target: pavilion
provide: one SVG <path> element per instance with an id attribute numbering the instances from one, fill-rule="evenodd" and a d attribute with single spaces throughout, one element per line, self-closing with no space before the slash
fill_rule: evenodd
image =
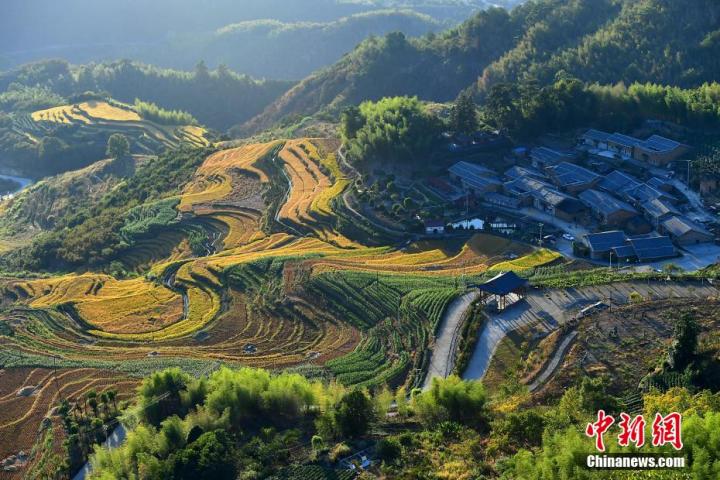
<path id="1" fill-rule="evenodd" d="M 520 299 L 524 299 L 528 287 L 529 281 L 520 277 L 512 271 L 501 273 L 486 282 L 482 284 L 471 286 L 480 290 L 480 303 L 485 304 L 494 296 L 498 296 L 498 310 L 504 310 L 508 305 L 508 297 L 513 294 Z"/>

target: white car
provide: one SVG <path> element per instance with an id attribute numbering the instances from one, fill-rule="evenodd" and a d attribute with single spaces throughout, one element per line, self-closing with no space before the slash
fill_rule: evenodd
<path id="1" fill-rule="evenodd" d="M 568 233 L 564 233 L 566 234 L 563 234 L 562 238 L 566 240 L 571 242 L 575 240 L 575 237 L 572 235 Z"/>

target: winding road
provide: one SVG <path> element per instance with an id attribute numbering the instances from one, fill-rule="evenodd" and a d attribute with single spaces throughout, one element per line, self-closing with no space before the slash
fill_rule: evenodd
<path id="1" fill-rule="evenodd" d="M 454 354 L 456 350 L 462 325 L 468 311 L 472 304 L 479 296 L 479 291 L 472 291 L 462 295 L 450 303 L 445 312 L 438 327 L 434 344 L 432 350 L 430 361 L 423 385 L 423 389 L 427 390 L 430 386 L 433 378 L 440 377 L 445 378 L 450 375 L 454 366 Z"/>
<path id="2" fill-rule="evenodd" d="M 639 282 L 618 283 L 579 288 L 557 289 L 539 289 L 531 291 L 525 299 L 509 307 L 503 312 L 488 315 L 488 321 L 484 323 L 471 359 L 463 375 L 463 379 L 472 380 L 482 379 L 500 342 L 512 331 L 529 325 L 547 333 L 552 332 L 571 319 L 585 306 L 601 301 L 616 305 L 627 304 L 631 292 L 636 292 L 646 298 L 657 300 L 671 298 L 705 298 L 718 295 L 718 289 L 708 283 L 692 282 Z M 452 371 L 459 329 L 472 302 L 472 291 L 453 301 L 443 315 L 432 352 L 432 356 L 423 387 L 429 386 L 433 377 L 446 377 Z M 574 338 L 566 338 L 536 380 L 538 386 L 548 379 L 554 372 Z"/>

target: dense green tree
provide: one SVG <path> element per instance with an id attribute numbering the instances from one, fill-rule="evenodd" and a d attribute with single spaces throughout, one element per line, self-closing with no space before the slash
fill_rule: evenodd
<path id="1" fill-rule="evenodd" d="M 365 125 L 365 120 L 360 110 L 357 106 L 348 106 L 343 112 L 341 116 L 340 130 L 343 140 L 347 142 L 356 138 L 357 132 Z"/>
<path id="2" fill-rule="evenodd" d="M 449 122 L 452 131 L 458 133 L 470 134 L 478 130 L 479 123 L 478 121 L 477 106 L 470 91 L 463 91 L 454 102 L 451 110 Z"/>
<path id="3" fill-rule="evenodd" d="M 364 102 L 360 107 L 360 115 L 364 121 L 354 120 L 353 125 L 363 124 L 355 133 L 354 139 L 347 138 L 348 151 L 351 158 L 357 161 L 397 161 L 408 162 L 415 159 L 417 155 L 426 153 L 441 130 L 440 122 L 428 113 L 425 108 L 417 98 L 399 97 L 381 99 L 379 102 Z"/>
<path id="4" fill-rule="evenodd" d="M 668 355 L 668 364 L 671 370 L 681 372 L 693 363 L 696 357 L 698 345 L 698 338 L 700 331 L 697 321 L 691 313 L 685 311 L 677 321 L 674 328 L 674 339 Z"/>
<path id="5" fill-rule="evenodd" d="M 346 437 L 350 438 L 354 438 L 362 436 L 367 432 L 374 418 L 374 411 L 372 402 L 363 391 L 356 389 L 343 396 L 338 404 L 335 408 L 334 417 L 335 422 L 341 434 Z"/>
<path id="6" fill-rule="evenodd" d="M 222 480 L 234 480 L 237 474 L 233 458 L 233 449 L 230 437 L 225 432 L 217 431 L 203 434 L 194 442 L 170 457 L 169 461 L 174 479 L 181 480 L 196 480 L 200 478 L 210 478 Z"/>
<path id="7" fill-rule="evenodd" d="M 116 133 L 110 136 L 107 143 L 107 149 L 106 154 L 111 158 L 116 159 L 120 159 L 124 158 L 128 156 L 130 152 L 130 145 L 128 140 L 126 136 L 122 134 Z"/>
<path id="8" fill-rule="evenodd" d="M 430 389 L 419 395 L 414 396 L 413 400 L 415 408 L 422 421 L 427 425 L 437 425 L 444 421 L 455 422 L 474 427 L 481 426 L 486 419 L 485 405 L 487 397 L 483 384 L 479 382 L 465 382 L 456 376 L 451 376 L 445 379 L 434 378 Z"/>

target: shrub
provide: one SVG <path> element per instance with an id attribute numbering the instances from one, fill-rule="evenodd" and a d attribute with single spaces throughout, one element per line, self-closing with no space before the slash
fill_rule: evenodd
<path id="1" fill-rule="evenodd" d="M 434 378 L 430 390 L 414 396 L 413 400 L 416 411 L 423 422 L 427 425 L 436 425 L 447 420 L 474 427 L 480 426 L 484 420 L 484 407 L 487 399 L 484 387 L 481 382 L 465 381 L 454 375 L 444 379 Z"/>

